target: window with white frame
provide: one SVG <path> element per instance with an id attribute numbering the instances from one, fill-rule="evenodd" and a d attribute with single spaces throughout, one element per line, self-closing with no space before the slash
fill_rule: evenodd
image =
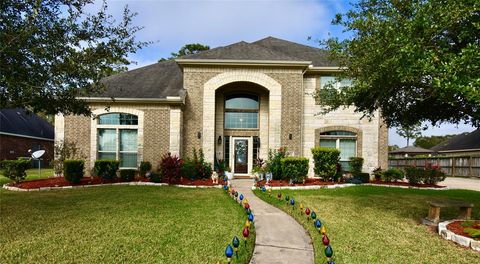
<path id="1" fill-rule="evenodd" d="M 107 113 L 109 114 L 99 115 L 97 123 L 97 159 L 112 159 L 119 160 L 121 168 L 137 168 L 138 143 L 137 139 L 138 131 L 138 117 L 135 115 L 124 113 Z"/>
<path id="2" fill-rule="evenodd" d="M 340 152 L 340 163 L 342 167 L 342 170 L 346 171 L 350 171 L 349 161 L 350 157 L 356 157 L 357 149 L 357 134 L 353 132 L 345 131 L 327 131 L 329 132 L 324 132 L 320 134 L 320 147 L 333 148 L 337 148 Z"/>

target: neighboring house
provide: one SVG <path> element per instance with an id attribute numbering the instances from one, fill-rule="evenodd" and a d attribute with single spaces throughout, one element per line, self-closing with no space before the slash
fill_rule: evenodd
<path id="1" fill-rule="evenodd" d="M 401 148 L 391 151 L 389 151 L 389 157 L 394 158 L 414 157 L 417 156 L 431 156 L 435 152 L 431 150 L 413 146 L 408 146 L 406 147 Z"/>
<path id="2" fill-rule="evenodd" d="M 310 159 L 310 176 L 314 176 L 311 147 L 320 146 L 338 148 L 341 152 L 341 161 L 344 166 L 352 156 L 363 157 L 365 161 L 363 170 L 369 172 L 378 166 L 387 167 L 387 129 L 378 113 L 373 119 L 361 118 L 362 114 L 353 112 L 353 108 L 342 109 L 325 115 L 317 115 L 321 108 L 310 94 L 331 81 L 337 87 L 348 85 L 348 81 L 336 82 L 335 75 L 340 71 L 337 65 L 328 61 L 326 51 L 271 37 L 251 43 L 241 42 L 182 57 L 172 61 L 161 62 L 105 78 L 106 92 L 101 95 L 84 98 L 90 105 L 95 118 L 80 116 L 55 116 L 56 140 L 76 141 L 82 153 L 89 157 L 86 166 L 91 169 L 95 160 L 101 158 L 119 159 L 121 168 L 134 168 L 142 161 L 151 161 L 155 168 L 162 156 L 169 152 L 182 157 L 191 156 L 194 148 L 203 150 L 207 161 L 212 162 L 216 159 L 224 159 L 237 175 L 247 175 L 251 172 L 255 158 L 267 158 L 269 149 L 285 147 L 292 156 L 304 156 Z"/>
<path id="3" fill-rule="evenodd" d="M 28 150 L 36 151 L 41 149 L 46 151 L 43 157 L 44 165 L 48 165 L 53 158 L 54 152 L 54 127 L 45 120 L 32 113 L 28 113 L 24 110 L 19 108 L 14 109 L 0 109 L 0 160 L 10 159 L 16 159 L 20 157 L 30 157 L 31 155 Z"/>
<path id="4" fill-rule="evenodd" d="M 446 156 L 480 156 L 480 128 L 474 131 L 469 133 L 463 133 L 455 136 L 450 139 L 435 146 L 430 149 L 435 152 L 439 155 Z"/>

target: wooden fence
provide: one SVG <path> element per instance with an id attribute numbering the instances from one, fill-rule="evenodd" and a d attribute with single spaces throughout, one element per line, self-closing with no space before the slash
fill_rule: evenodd
<path id="1" fill-rule="evenodd" d="M 389 158 L 389 168 L 401 168 L 409 166 L 414 166 L 424 168 L 426 164 L 436 165 L 440 166 L 442 171 L 446 173 L 449 176 L 453 176 L 480 177 L 480 156 L 461 156 L 457 157 L 439 157 L 417 158 Z"/>

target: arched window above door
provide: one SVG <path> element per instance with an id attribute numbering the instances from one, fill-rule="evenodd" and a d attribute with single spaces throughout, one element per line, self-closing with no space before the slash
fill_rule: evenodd
<path id="1" fill-rule="evenodd" d="M 226 129 L 258 129 L 259 125 L 258 123 L 259 109 L 259 99 L 257 95 L 249 94 L 245 94 L 233 94 L 225 96 L 225 106 L 224 125 Z"/>

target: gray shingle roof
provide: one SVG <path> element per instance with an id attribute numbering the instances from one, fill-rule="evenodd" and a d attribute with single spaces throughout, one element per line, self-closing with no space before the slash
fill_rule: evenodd
<path id="1" fill-rule="evenodd" d="M 45 120 L 32 113 L 28 113 L 24 110 L 19 108 L 12 109 L 0 109 L 0 132 L 8 133 L 12 134 L 28 136 L 44 138 L 49 139 L 54 139 L 54 129 L 52 125 Z"/>
<path id="2" fill-rule="evenodd" d="M 480 149 L 480 128 L 470 133 L 463 133 L 456 136 L 431 148 L 432 150 L 437 152 L 442 151 L 453 151 L 457 150 L 476 149 Z"/>
<path id="3" fill-rule="evenodd" d="M 394 150 L 389 152 L 391 154 L 395 154 L 412 153 L 433 153 L 433 151 L 431 150 L 418 147 L 412 146 L 407 146 L 409 147 L 405 147 Z"/>
<path id="4" fill-rule="evenodd" d="M 175 61 L 164 61 L 108 77 L 102 80 L 106 87 L 105 91 L 91 97 L 137 98 L 145 98 L 160 99 L 169 96 L 178 96 L 184 91 L 183 86 L 183 72 Z M 259 60 L 282 61 L 312 61 L 315 66 L 337 66 L 328 60 L 325 51 L 320 49 L 307 46 L 271 37 L 266 38 L 252 43 L 241 42 L 181 57 L 181 59 L 200 60 Z"/>

